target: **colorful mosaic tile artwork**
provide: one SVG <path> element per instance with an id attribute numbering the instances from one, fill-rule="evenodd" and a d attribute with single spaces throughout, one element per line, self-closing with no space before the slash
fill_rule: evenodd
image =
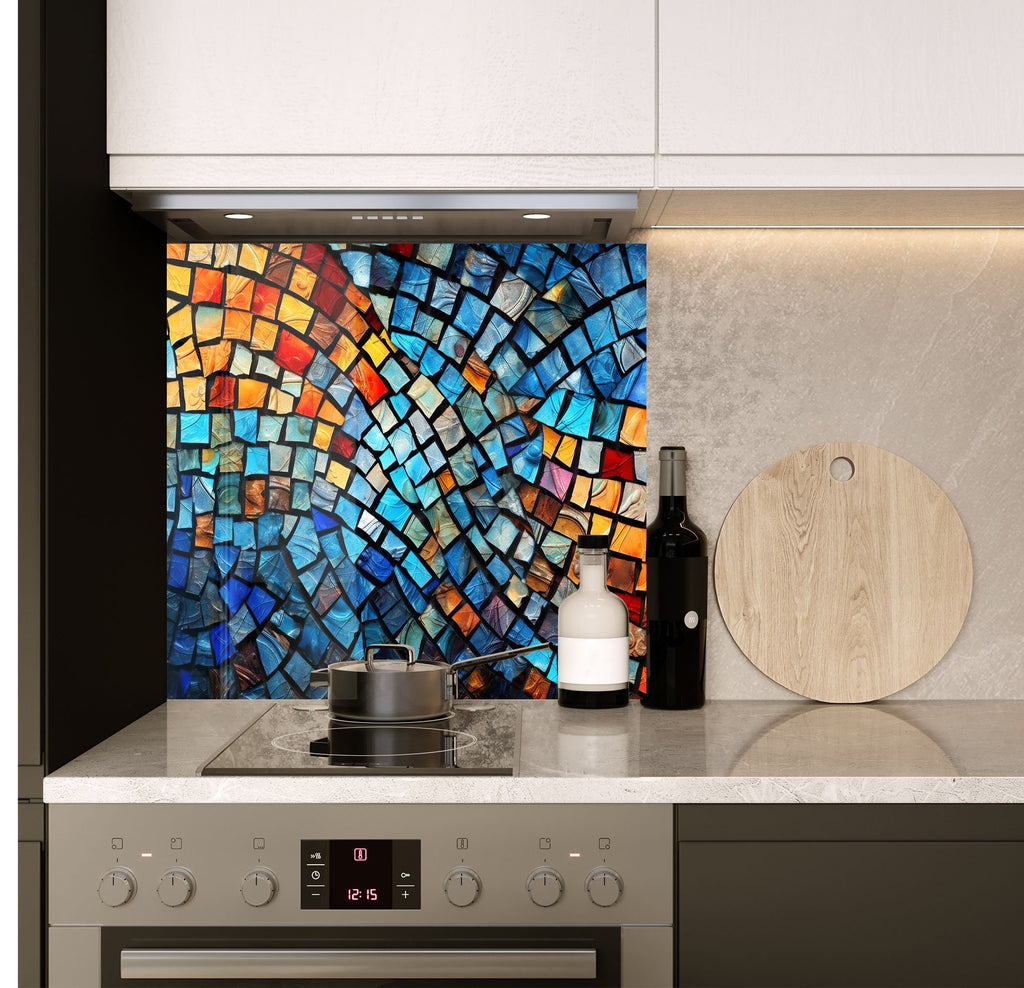
<path id="1" fill-rule="evenodd" d="M 411 644 L 420 658 L 447 660 L 557 640 L 557 605 L 576 586 L 575 543 L 583 533 L 608 534 L 611 544 L 609 583 L 630 609 L 633 685 L 639 685 L 645 586 L 646 258 L 644 245 L 227 243 L 167 245 L 167 627 L 169 697 L 255 698 L 323 695 L 309 684 L 311 670 L 362 654 L 367 645 L 389 640 Z M 461 695 L 528 699 L 556 696 L 557 662 L 552 648 L 460 672 Z"/>

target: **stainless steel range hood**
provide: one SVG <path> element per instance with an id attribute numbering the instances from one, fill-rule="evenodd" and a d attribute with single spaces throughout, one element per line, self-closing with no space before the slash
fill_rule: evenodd
<path id="1" fill-rule="evenodd" d="M 627 238 L 637 211 L 636 192 L 504 192 L 362 191 L 118 191 L 136 211 L 165 231 L 171 240 L 193 241 L 279 239 L 382 242 L 405 241 L 475 241 L 622 242 Z M 527 218 L 539 214 L 547 218 Z M 230 218 L 242 214 L 249 218 Z"/>

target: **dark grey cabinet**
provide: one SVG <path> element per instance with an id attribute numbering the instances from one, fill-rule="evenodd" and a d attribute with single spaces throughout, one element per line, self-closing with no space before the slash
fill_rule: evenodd
<path id="1" fill-rule="evenodd" d="M 786 988 L 852 986 L 955 988 L 1024 986 L 1024 962 L 1018 942 L 1024 915 L 1024 806 L 849 805 L 679 807 L 677 811 L 677 982 L 680 986 Z"/>

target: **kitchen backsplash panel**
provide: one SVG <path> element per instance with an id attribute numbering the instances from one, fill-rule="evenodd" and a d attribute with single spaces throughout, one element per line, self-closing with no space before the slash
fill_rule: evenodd
<path id="1" fill-rule="evenodd" d="M 1024 526 L 1019 522 L 1024 486 L 1021 464 L 1024 415 L 1024 230 L 925 230 L 644 230 L 648 252 L 650 348 L 660 356 L 649 367 L 649 448 L 679 442 L 688 448 L 687 484 L 691 511 L 708 537 L 713 566 L 720 528 L 734 500 L 759 472 L 793 451 L 824 441 L 866 442 L 894 452 L 928 474 L 948 496 L 963 521 L 972 550 L 974 584 L 966 621 L 955 643 L 930 673 L 892 697 L 896 700 L 1024 699 Z M 712 700 L 785 700 L 794 695 L 762 674 L 733 643 L 711 592 L 707 646 L 707 697 Z M 657 456 L 650 456 L 650 485 L 657 485 Z"/>
<path id="2" fill-rule="evenodd" d="M 367 644 L 386 640 L 410 643 L 421 658 L 450 660 L 555 639 L 557 605 L 575 585 L 575 541 L 581 533 L 610 535 L 610 582 L 630 610 L 634 685 L 642 656 L 646 498 L 646 249 L 644 245 L 231 243 L 167 245 L 167 467 L 168 697 L 283 697 L 323 692 L 308 686 L 312 669 L 361 654 Z M 462 682 L 470 696 L 545 698 L 556 694 L 557 674 L 553 648 L 469 670 Z"/>

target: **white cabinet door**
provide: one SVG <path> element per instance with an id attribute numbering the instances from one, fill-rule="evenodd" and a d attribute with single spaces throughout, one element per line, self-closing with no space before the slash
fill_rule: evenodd
<path id="1" fill-rule="evenodd" d="M 659 152 L 663 155 L 711 156 L 720 155 L 1024 155 L 1024 4 L 1019 0 L 661 0 L 659 16 Z"/>
<path id="2" fill-rule="evenodd" d="M 653 155 L 655 143 L 655 0 L 516 0 L 502 4 L 475 0 L 213 0 L 108 0 L 108 151 L 113 155 L 517 155 Z"/>

